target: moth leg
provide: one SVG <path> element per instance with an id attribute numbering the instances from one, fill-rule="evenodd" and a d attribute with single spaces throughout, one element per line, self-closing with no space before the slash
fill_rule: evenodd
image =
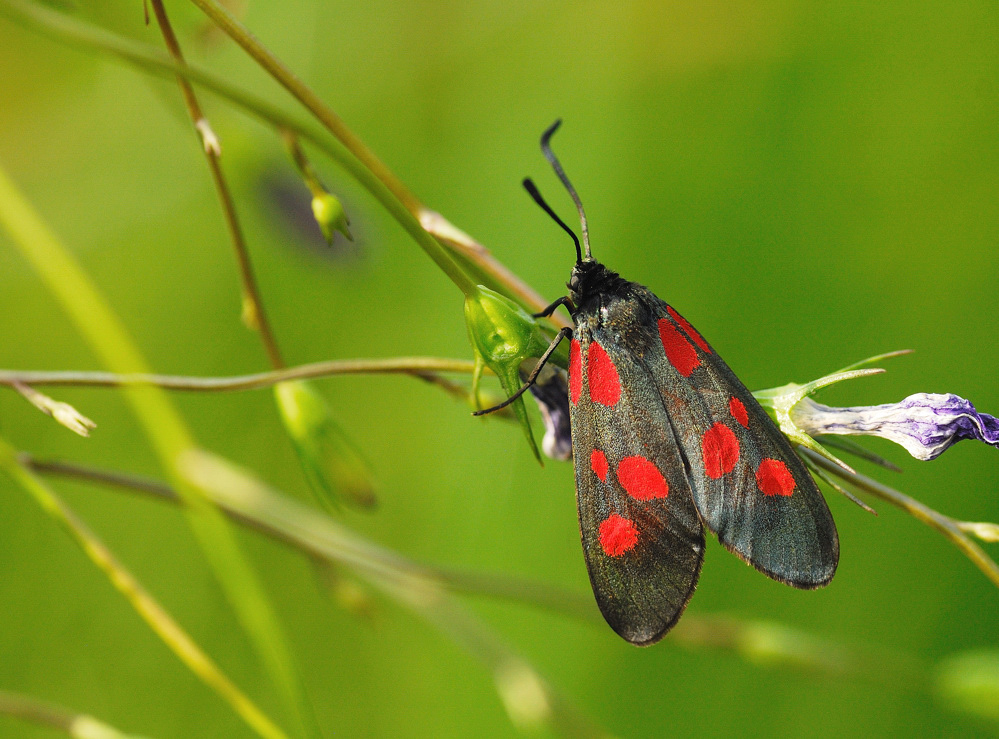
<path id="1" fill-rule="evenodd" d="M 572 335 L 573 331 L 570 327 L 564 327 L 558 332 L 545 352 L 538 361 L 534 369 L 523 385 L 511 396 L 501 403 L 490 408 L 473 412 L 473 416 L 479 416 L 494 412 L 507 406 L 516 400 L 534 384 L 538 376 L 550 357 L 563 339 Z"/>
<path id="2" fill-rule="evenodd" d="M 539 318 L 551 316 L 559 306 L 564 306 L 571 311 L 574 307 L 569 296 L 562 296 L 553 302 L 542 311 L 537 313 L 532 314 L 532 318 Z"/>

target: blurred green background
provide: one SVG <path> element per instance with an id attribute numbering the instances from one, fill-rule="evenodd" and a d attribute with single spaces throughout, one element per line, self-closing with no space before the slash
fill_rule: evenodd
<path id="1" fill-rule="evenodd" d="M 915 392 L 955 392 L 999 414 L 996 277 L 999 273 L 999 8 L 993 3 L 625 2 L 318 2 L 246 3 L 244 22 L 320 94 L 424 202 L 487 245 L 498 258 L 549 298 L 561 295 L 574 257 L 567 239 L 530 201 L 518 183 L 530 174 L 570 223 L 572 211 L 537 149 L 538 134 L 558 116 L 566 121 L 555 145 L 587 208 L 595 257 L 678 305 L 752 389 L 811 379 L 869 355 L 909 347 L 917 353 L 891 362 L 886 375 L 831 388 L 818 399 L 840 405 L 891 402 Z M 999 648 L 997 589 L 941 536 L 883 503 L 876 518 L 832 493 L 842 559 L 833 585 L 818 592 L 795 592 L 747 568 L 712 541 L 690 616 L 720 614 L 778 622 L 855 651 L 867 666 L 846 676 L 753 662 L 729 651 L 683 647 L 671 638 L 648 650 L 630 647 L 609 630 L 526 606 L 474 597 L 464 600 L 602 727 L 618 735 L 989 736 L 998 726 L 953 711 L 933 693 L 936 664 L 961 651 Z M 57 44 L 0 18 L 0 160 L 105 291 L 157 372 L 196 375 L 240 374 L 267 369 L 261 343 L 241 325 L 238 276 L 211 183 L 174 84 Z M 437 389 L 404 377 L 324 379 L 319 385 L 378 475 L 380 506 L 373 515 L 347 512 L 345 523 L 375 541 L 423 562 L 516 575 L 587 593 L 569 464 L 537 465 L 515 425 L 479 419 Z M 318 249 L 307 220 L 308 197 L 271 129 L 207 93 L 201 99 L 222 143 L 267 307 L 288 362 L 409 355 L 469 358 L 460 293 L 387 215 L 334 165 L 313 154 L 325 182 L 345 200 L 357 244 Z M 157 737 L 248 736 L 245 726 L 162 646 L 73 544 L 18 488 L 0 482 L 0 685 L 90 712 L 124 729 Z M 286 626 L 321 726 L 336 736 L 506 736 L 515 734 L 487 670 L 436 629 L 381 597 L 368 622 L 345 613 L 324 595 L 307 561 L 275 543 L 244 532 L 240 541 L 260 569 Z M 59 483 L 58 488 L 230 675 L 278 716 L 280 705 L 177 510 L 91 486 Z M 10 392 L 0 393 L 0 432 L 21 449 L 138 473 L 162 475 L 134 419 L 113 390 L 52 390 L 99 423 L 90 440 L 76 438 Z M 307 498 L 303 475 L 267 391 L 173 397 L 203 445 L 252 468 L 279 488 Z M 0 235 L 0 367 L 15 369 L 99 369 L 99 364 L 34 274 Z M 999 520 L 997 452 L 962 443 L 934 463 L 919 463 L 885 441 L 867 444 L 905 469 L 874 474 L 940 511 L 968 520 Z M 188 57 L 293 110 L 286 96 L 188 5 L 168 4 Z M 140 3 L 79 3 L 79 16 L 158 47 L 156 26 L 144 27 Z M 0 737 L 53 736 L 51 732 L 0 718 Z"/>

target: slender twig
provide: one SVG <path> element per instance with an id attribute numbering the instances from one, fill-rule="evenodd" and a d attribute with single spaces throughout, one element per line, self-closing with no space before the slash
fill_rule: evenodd
<path id="1" fill-rule="evenodd" d="M 248 697 L 228 678 L 216 664 L 114 555 L 64 501 L 25 466 L 23 457 L 17 456 L 4 440 L 0 440 L 0 468 L 32 496 L 43 509 L 71 535 L 95 565 L 104 572 L 110 582 L 124 597 L 150 628 L 193 673 L 220 696 L 258 734 L 269 739 L 286 739 L 285 733 Z"/>
<path id="2" fill-rule="evenodd" d="M 271 386 L 284 381 L 348 374 L 405 374 L 415 376 L 437 383 L 435 373 L 444 372 L 471 374 L 475 367 L 471 361 L 428 357 L 400 357 L 385 359 L 359 360 L 334 360 L 300 365 L 275 371 L 228 377 L 199 377 L 153 374 L 119 374 L 107 372 L 63 372 L 0 370 L 0 385 L 54 385 L 92 387 L 120 387 L 136 385 L 149 385 L 171 390 L 205 392 L 248 390 Z"/>
<path id="3" fill-rule="evenodd" d="M 122 732 L 90 715 L 69 710 L 24 694 L 0 690 L 0 715 L 5 715 L 64 732 L 72 737 L 89 737 L 109 739 L 128 739 L 134 735 Z"/>
<path id="4" fill-rule="evenodd" d="M 517 298 L 538 311 L 549 303 L 494 259 L 485 247 L 451 224 L 441 215 L 425 207 L 391 170 L 351 131 L 340 117 L 310 88 L 221 5 L 213 0 L 190 0 L 197 6 L 220 28 L 305 107 L 356 157 L 357 162 L 373 175 L 391 197 L 420 225 L 424 232 L 438 236 L 440 241 L 456 250 L 462 258 L 473 264 L 502 285 Z M 382 201 L 383 206 L 398 219 L 395 206 Z M 363 185 L 367 178 L 352 172 Z M 432 258 L 438 261 L 432 251 L 428 250 Z M 377 192 L 368 188 L 381 200 Z"/>
<path id="5" fill-rule="evenodd" d="M 377 572 L 381 578 L 430 585 L 466 595 L 490 597 L 546 609 L 598 627 L 604 623 L 590 596 L 537 581 L 494 573 L 487 574 L 417 563 L 386 549 L 361 541 L 349 531 L 337 539 L 337 547 L 331 547 L 329 537 L 319 539 L 307 528 L 290 524 L 284 517 L 265 515 L 260 511 L 231 505 L 223 498 L 217 498 L 220 509 L 235 522 L 289 545 L 318 561 L 355 566 L 361 561 L 368 572 Z M 863 669 L 864 665 L 854 651 L 777 624 L 689 612 L 671 634 L 671 641 L 684 645 L 734 651 L 746 659 L 799 666 L 829 674 L 853 673 L 876 680 L 881 673 Z M 40 474 L 92 482 L 129 492 L 138 493 L 172 504 L 182 504 L 175 492 L 165 483 L 145 477 L 100 469 L 78 463 L 43 460 L 22 452 L 18 462 Z"/>
<path id="6" fill-rule="evenodd" d="M 213 180 L 237 259 L 243 289 L 243 313 L 245 322 L 259 333 L 272 366 L 277 369 L 282 368 L 284 364 L 262 301 L 243 233 L 233 199 L 221 166 L 221 150 L 191 86 L 186 77 L 178 74 L 177 81 L 181 89 L 191 121 L 201 137 L 207 164 Z M 187 65 L 161 0 L 151 0 L 154 13 L 169 53 L 179 66 Z"/>
<path id="7" fill-rule="evenodd" d="M 210 72 L 193 65 L 181 66 L 160 51 L 26 0 L 0 0 L 0 12 L 30 28 L 75 46 L 117 56 L 152 73 L 164 76 L 180 75 L 212 91 L 276 127 L 291 130 L 317 147 L 351 174 L 380 201 L 387 197 L 402 207 L 388 188 L 368 171 L 363 163 L 338 140 L 332 139 L 312 125 L 253 95 Z M 421 246 L 427 247 L 425 239 L 437 243 L 430 234 L 437 234 L 445 245 L 453 247 L 460 258 L 476 266 L 483 276 L 488 276 L 492 286 L 513 297 L 532 310 L 539 311 L 550 303 L 491 256 L 487 249 L 450 224 L 443 216 L 421 206 L 415 217 L 410 213 L 401 221 L 397 208 L 388 210 Z M 559 325 L 568 325 L 564 319 L 556 316 L 552 319 Z"/>
<path id="8" fill-rule="evenodd" d="M 419 202 L 359 138 L 349 130 L 336 113 L 328 106 L 282 62 L 265 48 L 254 35 L 221 6 L 211 0 L 192 0 L 214 23 L 239 45 L 267 72 L 283 86 L 323 124 L 345 147 L 353 155 L 351 159 L 341 162 L 350 172 L 410 234 L 446 275 L 468 296 L 474 289 L 474 285 L 465 272 L 433 236 L 426 231 L 418 220 Z"/>
<path id="9" fill-rule="evenodd" d="M 72 735 L 72 729 L 77 720 L 83 715 L 39 700 L 30 696 L 0 690 L 0 714 L 11 716 L 27 721 L 59 730 Z"/>
<path id="10" fill-rule="evenodd" d="M 284 140 L 285 146 L 296 167 L 305 180 L 307 185 L 311 187 L 319 185 L 319 176 L 305 154 L 296 134 L 288 129 L 282 129 L 281 133 Z"/>
<path id="11" fill-rule="evenodd" d="M 549 585 L 501 575 L 488 575 L 420 564 L 383 550 L 382 562 L 403 570 L 411 576 L 432 580 L 454 591 L 502 598 L 544 607 L 595 623 L 601 622 L 590 598 Z M 39 473 L 99 483 L 118 489 L 138 493 L 173 504 L 182 504 L 175 490 L 164 482 L 145 477 L 101 469 L 77 463 L 37 459 L 31 455 L 22 453 L 18 458 L 20 463 Z M 314 542 L 293 528 L 276 525 L 274 521 L 250 514 L 219 501 L 220 509 L 235 521 L 294 547 L 313 557 L 336 562 L 325 549 L 317 548 Z"/>
<path id="12" fill-rule="evenodd" d="M 324 559 L 336 561 L 391 597 L 394 602 L 408 607 L 436 626 L 478 658 L 494 673 L 498 688 L 514 721 L 522 719 L 533 729 L 545 724 L 577 727 L 572 736 L 590 735 L 589 723 L 571 706 L 562 701 L 536 670 L 461 605 L 432 572 L 429 576 L 399 554 L 367 540 L 328 516 L 266 485 L 250 472 L 208 452 L 191 449 L 178 460 L 185 478 L 203 490 L 217 505 L 260 520 L 296 536 L 307 550 Z M 516 686 L 525 690 L 513 690 L 505 680 L 508 667 L 516 670 Z"/>
<path id="13" fill-rule="evenodd" d="M 860 473 L 849 473 L 820 455 L 800 446 L 799 451 L 814 463 L 858 488 L 892 504 L 940 532 L 964 553 L 995 585 L 999 587 L 999 566 L 975 543 L 969 537 L 955 519 L 949 517 L 902 493 Z"/>
<path id="14" fill-rule="evenodd" d="M 241 550 L 233 529 L 207 497 L 182 476 L 177 462 L 186 450 L 196 447 L 193 435 L 165 392 L 152 386 L 129 386 L 122 393 L 142 427 L 162 467 L 185 500 L 184 512 L 204 555 L 273 682 L 294 717 L 301 716 L 302 686 L 280 623 L 259 578 Z M 0 166 L 0 225 L 10 236 L 10 242 L 38 274 L 43 285 L 52 293 L 82 337 L 104 364 L 121 374 L 147 373 L 146 361 L 116 314 L 70 251 L 60 241 Z"/>

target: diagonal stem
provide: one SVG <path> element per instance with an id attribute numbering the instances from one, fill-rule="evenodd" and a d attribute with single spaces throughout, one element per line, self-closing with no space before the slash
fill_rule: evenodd
<path id="1" fill-rule="evenodd" d="M 231 242 L 237 258 L 243 289 L 243 302 L 244 318 L 250 326 L 258 331 L 272 366 L 280 369 L 284 364 L 262 301 L 243 233 L 230 189 L 221 167 L 221 150 L 208 122 L 203 113 L 192 86 L 185 76 L 178 74 L 177 79 L 190 117 L 195 128 L 202 137 L 203 149 L 225 219 Z M 161 0 L 152 0 L 152 7 L 169 53 L 178 65 L 186 67 L 182 52 Z"/>
<path id="2" fill-rule="evenodd" d="M 963 552 L 995 585 L 999 588 L 999 566 L 963 531 L 955 520 L 898 491 L 860 473 L 846 471 L 820 455 L 800 446 L 797 450 L 818 466 L 850 483 L 854 486 L 894 505 L 941 533 Z"/>

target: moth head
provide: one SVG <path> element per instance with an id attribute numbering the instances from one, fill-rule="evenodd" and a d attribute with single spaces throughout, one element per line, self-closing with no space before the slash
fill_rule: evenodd
<path id="1" fill-rule="evenodd" d="M 608 280 L 613 280 L 617 275 L 592 258 L 586 258 L 574 265 L 569 281 L 566 285 L 569 292 L 569 298 L 577 309 L 581 307 L 591 295 L 598 293 Z"/>

